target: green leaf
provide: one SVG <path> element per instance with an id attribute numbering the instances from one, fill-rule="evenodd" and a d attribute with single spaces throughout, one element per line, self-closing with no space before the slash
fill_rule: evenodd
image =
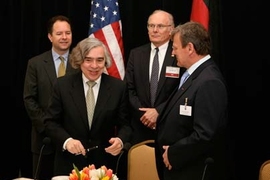
<path id="1" fill-rule="evenodd" d="M 78 169 L 73 162 L 73 167 L 77 175 L 79 180 L 81 179 L 81 175 L 79 170 Z"/>

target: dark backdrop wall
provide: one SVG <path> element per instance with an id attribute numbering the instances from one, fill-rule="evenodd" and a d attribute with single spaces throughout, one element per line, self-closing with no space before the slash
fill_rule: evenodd
<path id="1" fill-rule="evenodd" d="M 254 2 L 222 0 L 213 0 L 216 4 L 214 10 L 219 12 L 216 29 L 212 35 L 214 39 L 218 39 L 218 43 L 214 44 L 214 52 L 215 58 L 223 73 L 228 83 L 230 105 L 229 110 L 231 130 L 231 148 L 234 156 L 232 165 L 235 170 L 235 179 L 257 179 L 259 168 L 263 161 L 270 159 L 269 134 L 268 122 L 269 118 L 267 113 L 269 105 L 263 99 L 267 100 L 270 96 L 265 94 L 269 88 L 266 67 L 269 67 L 269 47 L 267 43 L 269 39 L 266 24 L 266 5 L 259 0 Z M 51 45 L 47 37 L 46 26 L 47 20 L 54 15 L 61 14 L 68 16 L 71 20 L 73 25 L 73 42 L 72 47 L 88 35 L 88 30 L 90 6 L 90 0 L 81 0 L 77 1 L 69 0 L 3 0 L 0 5 L 1 11 L 0 21 L 1 25 L 2 55 L 1 88 L 3 102 L 1 110 L 1 128 L 1 164 L 0 179 L 11 179 L 17 177 L 20 169 L 22 176 L 31 177 L 31 163 L 30 140 L 31 123 L 25 111 L 22 98 L 24 78 L 28 59 L 51 48 Z M 156 9 L 165 9 L 174 15 L 176 24 L 183 23 L 189 20 L 191 8 L 191 0 L 119 0 L 120 14 L 122 20 L 125 55 L 126 61 L 129 54 L 130 49 L 148 42 L 146 24 L 149 14 Z"/>

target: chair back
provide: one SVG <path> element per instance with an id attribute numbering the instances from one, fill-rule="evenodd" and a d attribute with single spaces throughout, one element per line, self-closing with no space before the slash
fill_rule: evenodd
<path id="1" fill-rule="evenodd" d="M 259 172 L 259 180 L 270 180 L 270 160 L 266 160 L 261 166 Z"/>
<path id="2" fill-rule="evenodd" d="M 154 140 L 148 140 L 144 141 L 134 145 L 129 149 L 128 154 L 128 169 L 127 176 L 128 180 L 159 180 L 157 171 L 156 167 L 155 154 L 155 150 L 153 146 L 148 146 L 152 144 L 154 144 Z"/>

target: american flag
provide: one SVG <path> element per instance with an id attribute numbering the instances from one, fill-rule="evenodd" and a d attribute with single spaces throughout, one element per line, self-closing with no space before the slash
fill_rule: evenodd
<path id="1" fill-rule="evenodd" d="M 89 32 L 89 37 L 95 37 L 102 41 L 108 48 L 111 54 L 113 62 L 111 67 L 107 69 L 107 73 L 112 76 L 122 79 L 124 78 L 125 71 L 124 62 L 124 52 L 122 36 L 122 27 L 119 10 L 118 1 L 116 0 L 92 0 L 91 3 L 90 19 Z"/>

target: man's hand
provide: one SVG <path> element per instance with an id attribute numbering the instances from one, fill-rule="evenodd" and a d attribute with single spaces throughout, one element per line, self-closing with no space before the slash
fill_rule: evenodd
<path id="1" fill-rule="evenodd" d="M 73 154 L 77 155 L 81 154 L 85 156 L 86 155 L 86 151 L 85 149 L 79 140 L 73 139 L 71 139 L 67 141 L 66 146 L 66 150 Z"/>
<path id="2" fill-rule="evenodd" d="M 106 148 L 105 149 L 106 152 L 111 154 L 115 156 L 119 154 L 121 151 L 123 147 L 123 144 L 120 138 L 116 137 L 112 138 L 109 140 L 109 143 L 112 145 Z"/>
<path id="3" fill-rule="evenodd" d="M 139 108 L 140 111 L 144 111 L 145 113 L 143 115 L 140 119 L 141 122 L 146 126 L 152 129 L 155 129 L 156 125 L 157 118 L 159 114 L 158 113 L 155 108 Z"/>
<path id="4" fill-rule="evenodd" d="M 172 167 L 169 161 L 168 156 L 168 150 L 169 146 L 163 146 L 163 148 L 165 151 L 162 156 L 163 157 L 163 161 L 166 167 L 170 170 L 172 169 Z"/>

